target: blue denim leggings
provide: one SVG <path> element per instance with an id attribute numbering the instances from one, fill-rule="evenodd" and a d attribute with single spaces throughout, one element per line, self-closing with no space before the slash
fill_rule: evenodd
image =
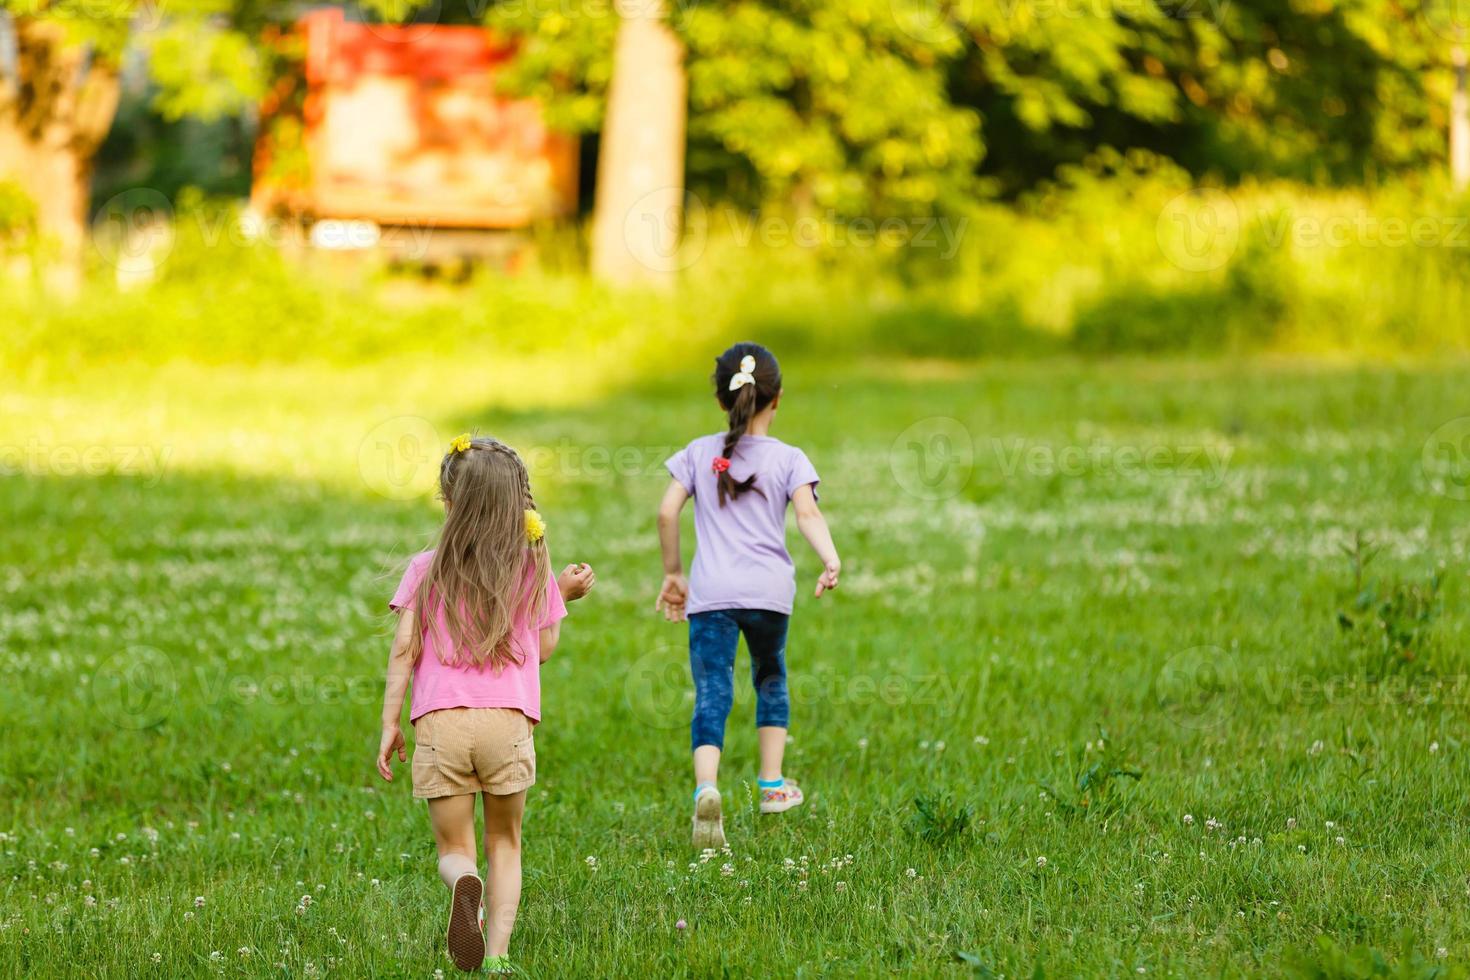
<path id="1" fill-rule="evenodd" d="M 752 681 L 757 697 L 756 723 L 758 727 L 770 726 L 787 727 L 789 723 L 789 702 L 784 654 L 789 616 L 778 612 L 756 609 L 727 609 L 695 613 L 689 616 L 690 662 L 696 697 L 691 727 L 692 748 L 708 745 L 723 748 L 725 726 L 734 698 L 734 665 L 739 637 L 743 634 L 750 654 Z"/>

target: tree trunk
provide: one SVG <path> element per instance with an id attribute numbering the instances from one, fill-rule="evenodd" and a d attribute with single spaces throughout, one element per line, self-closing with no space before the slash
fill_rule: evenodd
<path id="1" fill-rule="evenodd" d="M 36 205 L 45 283 L 55 292 L 73 294 L 80 285 L 87 231 L 87 208 L 95 154 L 113 121 L 120 95 L 116 65 L 93 60 L 87 47 L 69 42 L 63 25 L 42 18 L 20 17 L 14 20 L 17 78 L 0 80 L 0 179 L 13 181 L 26 191 Z"/>
<path id="2" fill-rule="evenodd" d="M 1452 61 L 1455 77 L 1455 87 L 1452 95 L 1450 129 L 1450 158 L 1453 187 L 1458 191 L 1464 191 L 1470 184 L 1470 94 L 1467 90 L 1467 72 L 1466 53 L 1463 44 L 1457 43 L 1452 50 Z"/>
<path id="3" fill-rule="evenodd" d="M 619 285 L 640 282 L 669 285 L 680 267 L 678 248 L 684 213 L 684 154 L 686 107 L 686 87 L 682 47 L 664 21 L 666 0 L 618 0 L 619 26 L 598 168 L 591 259 L 592 271 L 599 279 Z"/>

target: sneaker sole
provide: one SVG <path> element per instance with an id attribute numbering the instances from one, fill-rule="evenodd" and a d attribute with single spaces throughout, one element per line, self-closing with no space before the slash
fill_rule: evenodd
<path id="1" fill-rule="evenodd" d="M 477 971 L 485 959 L 485 940 L 478 923 L 479 910 L 483 895 L 483 884 L 476 874 L 464 874 L 457 879 L 452 893 L 450 915 L 446 933 L 446 943 L 449 956 L 457 968 L 463 971 Z"/>
<path id="2" fill-rule="evenodd" d="M 693 846 L 700 849 L 710 848 L 717 849 L 723 848 L 726 844 L 722 821 L 721 798 L 717 791 L 703 793 L 696 801 L 693 822 Z"/>
<path id="3" fill-rule="evenodd" d="M 780 803 L 770 803 L 762 802 L 760 806 L 760 812 L 763 814 L 770 814 L 781 813 L 800 805 L 804 802 L 804 796 L 794 800 L 790 800 Z"/>

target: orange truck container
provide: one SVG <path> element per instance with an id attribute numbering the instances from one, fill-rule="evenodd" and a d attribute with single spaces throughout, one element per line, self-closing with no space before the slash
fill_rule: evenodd
<path id="1" fill-rule="evenodd" d="M 507 98 L 496 91 L 496 76 L 514 56 L 514 47 L 476 27 L 367 24 L 347 21 L 340 9 L 322 9 L 305 15 L 284 42 L 301 54 L 299 77 L 282 79 L 264 106 L 254 162 L 252 205 L 261 213 L 287 213 L 310 220 L 333 219 L 370 221 L 381 225 L 465 229 L 514 229 L 576 211 L 578 153 L 576 139 L 548 131 L 536 102 Z"/>

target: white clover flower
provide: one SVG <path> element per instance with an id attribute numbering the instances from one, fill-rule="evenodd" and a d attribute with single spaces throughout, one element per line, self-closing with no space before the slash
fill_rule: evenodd
<path id="1" fill-rule="evenodd" d="M 1043 855 L 1036 858 L 1036 863 L 1037 867 L 1042 868 L 1046 867 L 1048 862 L 1047 858 Z"/>
<path id="2" fill-rule="evenodd" d="M 1186 825 L 1191 825 L 1194 823 L 1194 819 L 1192 815 L 1187 813 L 1182 816 L 1182 822 Z"/>

